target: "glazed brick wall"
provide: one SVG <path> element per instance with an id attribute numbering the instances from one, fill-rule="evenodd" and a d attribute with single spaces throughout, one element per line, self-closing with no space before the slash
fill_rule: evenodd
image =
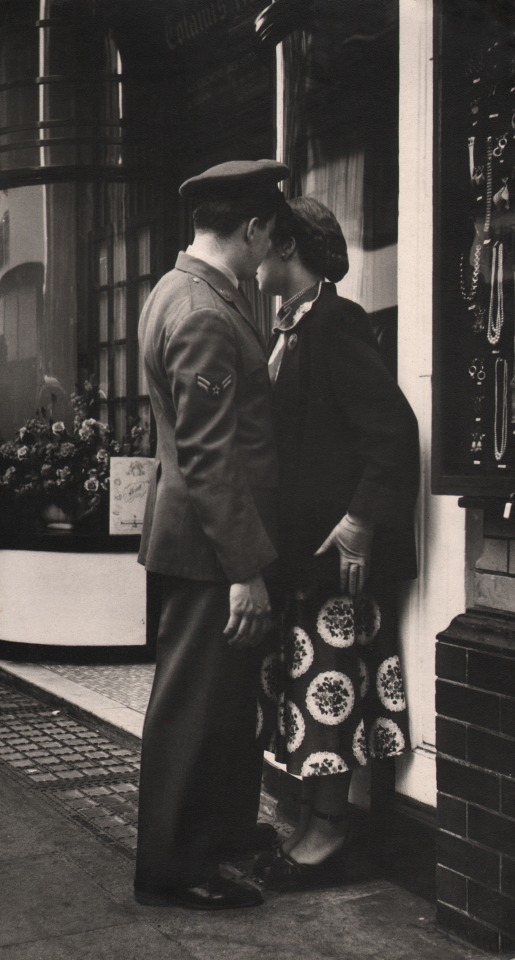
<path id="1" fill-rule="evenodd" d="M 494 520 L 484 519 L 483 536 L 479 540 L 479 555 L 475 561 L 473 576 L 473 604 L 477 607 L 498 610 L 507 613 L 515 613 L 515 520 Z"/>
<path id="2" fill-rule="evenodd" d="M 438 824 L 437 913 L 439 920 L 460 935 L 493 952 L 515 952 L 515 628 L 514 624 L 514 646 L 479 646 L 462 639 L 452 639 L 443 634 L 437 643 L 436 673 Z M 509 544 L 489 548 L 488 556 L 509 563 Z"/>

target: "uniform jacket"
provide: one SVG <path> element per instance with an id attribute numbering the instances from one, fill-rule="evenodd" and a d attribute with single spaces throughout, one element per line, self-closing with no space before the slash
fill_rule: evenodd
<path id="1" fill-rule="evenodd" d="M 403 393 L 385 367 L 365 312 L 351 301 L 338 297 L 334 285 L 324 282 L 318 299 L 290 333 L 274 389 L 273 412 L 281 469 L 280 492 L 280 550 L 285 567 L 294 582 L 336 578 L 338 574 L 338 556 L 335 547 L 317 559 L 312 556 L 346 512 L 373 519 L 376 523 L 372 552 L 372 576 L 408 579 L 416 575 L 413 513 L 419 482 L 418 429 L 416 419 Z"/>
<path id="2" fill-rule="evenodd" d="M 223 273 L 200 260 L 180 252 L 175 268 L 160 280 L 143 307 L 138 335 L 157 429 L 156 474 L 149 491 L 143 527 L 139 559 L 150 571 L 193 579 L 239 582 L 265 569 L 277 556 L 274 548 L 278 475 L 271 417 L 271 397 L 264 346 L 252 318 L 248 303 Z"/>

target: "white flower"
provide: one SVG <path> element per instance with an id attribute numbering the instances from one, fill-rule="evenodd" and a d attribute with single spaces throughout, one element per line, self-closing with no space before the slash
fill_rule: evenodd
<path id="1" fill-rule="evenodd" d="M 89 477 L 84 483 L 84 489 L 88 492 L 94 492 L 98 491 L 99 485 L 98 480 L 94 477 Z"/>
<path id="2" fill-rule="evenodd" d="M 305 733 L 305 723 L 301 711 L 292 701 L 287 701 L 284 712 L 284 722 L 286 734 L 286 746 L 289 753 L 295 752 L 301 744 L 304 739 Z"/>
<path id="3" fill-rule="evenodd" d="M 305 674 L 313 662 L 314 654 L 313 645 L 307 633 L 301 627 L 295 626 L 289 631 L 286 642 L 286 659 L 288 675 L 292 678 L 297 678 Z"/>
<path id="4" fill-rule="evenodd" d="M 52 424 L 52 431 L 54 435 L 58 436 L 64 433 L 66 429 L 65 425 L 62 421 L 58 421 Z"/>
<path id="5" fill-rule="evenodd" d="M 368 737 L 368 744 L 369 752 L 372 757 L 384 758 L 398 755 L 404 750 L 405 744 L 405 738 L 399 726 L 391 719 L 384 717 L 378 717 L 373 724 Z"/>
<path id="6" fill-rule="evenodd" d="M 402 676 L 399 657 L 395 655 L 384 660 L 380 665 L 377 672 L 376 683 L 376 687 L 379 698 L 384 707 L 393 712 L 400 712 L 404 710 L 406 706 Z"/>
<path id="7" fill-rule="evenodd" d="M 271 653 L 265 657 L 262 663 L 260 674 L 261 686 L 266 696 L 273 701 L 277 701 L 278 693 L 278 669 L 279 663 L 277 653 Z"/>
<path id="8" fill-rule="evenodd" d="M 317 620 L 317 629 L 321 637 L 327 644 L 339 648 L 350 647 L 355 641 L 353 601 L 342 597 L 336 596 L 328 599 L 320 609 Z"/>
<path id="9" fill-rule="evenodd" d="M 301 773 L 301 777 L 316 776 L 328 774 L 343 773 L 349 769 L 348 766 L 341 756 L 333 752 L 318 751 L 309 755 L 302 766 Z"/>
<path id="10" fill-rule="evenodd" d="M 309 685 L 306 698 L 307 708 L 314 719 L 323 724 L 332 726 L 342 723 L 350 714 L 353 708 L 355 700 L 354 688 L 349 677 L 343 673 L 336 671 L 327 671 L 317 675 Z"/>

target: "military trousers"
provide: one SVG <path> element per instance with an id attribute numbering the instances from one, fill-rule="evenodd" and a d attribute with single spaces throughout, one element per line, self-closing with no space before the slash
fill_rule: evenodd
<path id="1" fill-rule="evenodd" d="M 227 849 L 236 847 L 250 834 L 257 820 L 262 768 L 262 752 L 255 739 L 260 656 L 255 650 L 232 648 L 222 634 L 229 616 L 229 584 L 163 577 L 161 614 L 158 633 L 156 671 L 143 729 L 135 887 L 150 892 L 165 891 L 179 885 L 191 885 L 216 874 Z"/>

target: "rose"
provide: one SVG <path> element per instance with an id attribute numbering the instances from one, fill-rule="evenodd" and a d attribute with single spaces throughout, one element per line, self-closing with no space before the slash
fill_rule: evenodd
<path id="1" fill-rule="evenodd" d="M 41 468 L 41 475 L 42 477 L 46 477 L 50 476 L 52 472 L 52 468 L 51 465 L 47 464 L 43 464 Z"/>
<path id="2" fill-rule="evenodd" d="M 90 427 L 86 425 L 86 420 L 82 427 L 78 430 L 79 436 L 82 440 L 90 440 L 94 436 L 94 432 Z"/>
<path id="3" fill-rule="evenodd" d="M 61 421 L 58 421 L 52 424 L 52 433 L 57 436 L 58 436 L 66 432 L 65 424 Z"/>
<path id="4" fill-rule="evenodd" d="M 76 449 L 73 443 L 68 442 L 64 442 L 61 446 L 58 452 L 61 458 L 72 457 L 74 454 Z"/>
<path id="5" fill-rule="evenodd" d="M 84 489 L 89 493 L 93 493 L 97 492 L 99 488 L 99 484 L 97 478 L 91 475 L 84 483 Z"/>
<path id="6" fill-rule="evenodd" d="M 72 477 L 72 473 L 69 467 L 67 466 L 57 470 L 56 473 L 58 480 L 61 484 L 66 482 Z"/>
<path id="7" fill-rule="evenodd" d="M 27 458 L 29 453 L 29 449 L 27 446 L 23 446 L 19 448 L 17 452 L 17 456 L 19 460 L 23 460 Z"/>
<path id="8" fill-rule="evenodd" d="M 96 455 L 96 459 L 99 464 L 105 465 L 108 463 L 109 457 L 108 453 L 105 449 L 100 449 Z"/>

